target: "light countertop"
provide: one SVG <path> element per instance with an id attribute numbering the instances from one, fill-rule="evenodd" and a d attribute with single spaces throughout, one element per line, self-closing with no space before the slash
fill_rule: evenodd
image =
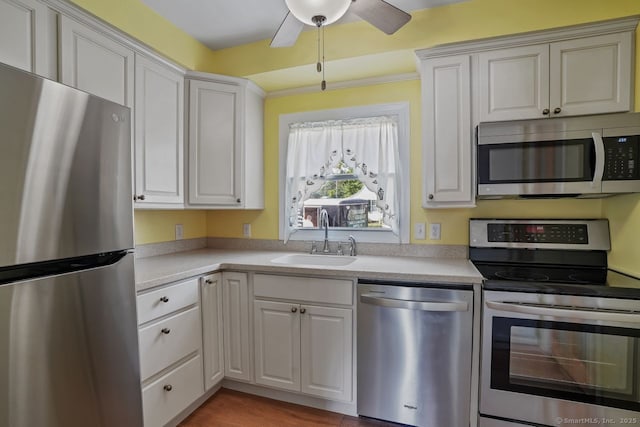
<path id="1" fill-rule="evenodd" d="M 168 283 L 219 270 L 250 271 L 260 272 L 348 278 L 399 280 L 449 283 L 480 284 L 483 278 L 470 261 L 466 259 L 403 257 L 360 255 L 351 264 L 344 266 L 275 264 L 270 260 L 290 254 L 302 254 L 298 252 L 256 251 L 219 249 L 201 249 L 190 251 L 137 259 L 135 263 L 136 273 L 136 290 L 140 291 Z M 324 255 L 313 255 L 319 257 Z"/>

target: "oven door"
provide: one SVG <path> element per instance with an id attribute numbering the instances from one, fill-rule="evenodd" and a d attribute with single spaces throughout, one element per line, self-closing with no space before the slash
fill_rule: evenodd
<path id="1" fill-rule="evenodd" d="M 514 196 L 575 195 L 601 192 L 605 161 L 605 149 L 600 129 L 559 133 L 495 136 L 478 140 L 478 195 L 482 197 Z"/>
<path id="2" fill-rule="evenodd" d="M 617 424 L 626 419 L 636 419 L 640 424 L 640 314 L 638 301 L 603 298 L 510 292 L 484 291 L 480 410 L 481 414 L 515 420 L 551 425 L 576 424 L 576 420 L 589 418 L 614 419 Z"/>

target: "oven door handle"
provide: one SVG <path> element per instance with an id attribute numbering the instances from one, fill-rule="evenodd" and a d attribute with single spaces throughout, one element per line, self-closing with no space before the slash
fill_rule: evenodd
<path id="1" fill-rule="evenodd" d="M 517 304 L 505 302 L 501 302 L 485 301 L 487 307 L 495 310 L 502 311 L 543 316 L 572 318 L 580 320 L 627 323 L 640 324 L 640 313 L 634 314 L 627 312 L 613 312 L 611 311 L 599 312 L 587 307 L 565 307 L 532 305 Z"/>
<path id="2" fill-rule="evenodd" d="M 601 189 L 605 165 L 605 149 L 603 139 L 601 134 L 597 132 L 593 132 L 592 137 L 594 142 L 595 152 L 595 161 L 594 174 L 593 179 L 590 186 L 599 190 Z"/>
<path id="3" fill-rule="evenodd" d="M 362 294 L 360 297 L 360 302 L 367 304 L 390 308 L 396 308 L 426 311 L 449 312 L 462 312 L 467 311 L 469 307 L 468 303 L 463 301 L 441 302 L 406 300 L 387 298 L 383 298 L 366 294 Z"/>

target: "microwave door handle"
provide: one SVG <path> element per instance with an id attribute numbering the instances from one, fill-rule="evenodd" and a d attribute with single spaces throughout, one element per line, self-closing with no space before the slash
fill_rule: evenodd
<path id="1" fill-rule="evenodd" d="M 486 307 L 499 311 L 511 312 L 541 316 L 561 317 L 589 321 L 595 321 L 640 324 L 640 313 L 619 312 L 607 311 L 602 312 L 583 307 L 563 307 L 539 305 L 535 306 L 515 303 L 485 301 Z"/>
<path id="2" fill-rule="evenodd" d="M 605 160 L 605 149 L 603 139 L 601 134 L 597 132 L 593 132 L 592 137 L 594 142 L 595 152 L 595 163 L 594 174 L 591 186 L 597 190 L 601 190 L 603 174 L 604 174 Z"/>

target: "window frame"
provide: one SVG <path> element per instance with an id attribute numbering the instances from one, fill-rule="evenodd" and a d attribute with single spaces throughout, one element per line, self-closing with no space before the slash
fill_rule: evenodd
<path id="1" fill-rule="evenodd" d="M 399 235 L 394 235 L 391 231 L 358 229 L 329 228 L 329 240 L 336 241 L 346 241 L 349 235 L 353 235 L 358 242 L 367 243 L 393 243 L 402 244 L 410 242 L 410 125 L 410 107 L 408 101 L 399 103 L 390 103 L 303 112 L 280 115 L 279 120 L 279 239 L 284 240 L 287 224 L 285 196 L 285 187 L 288 137 L 290 124 L 301 122 L 311 122 L 333 120 L 343 120 L 381 116 L 395 116 L 398 124 L 398 136 L 399 158 L 402 166 L 400 176 L 400 186 L 398 193 L 400 210 L 399 227 Z M 323 240 L 323 235 L 319 229 L 299 229 L 291 233 L 289 240 L 304 241 Z"/>

